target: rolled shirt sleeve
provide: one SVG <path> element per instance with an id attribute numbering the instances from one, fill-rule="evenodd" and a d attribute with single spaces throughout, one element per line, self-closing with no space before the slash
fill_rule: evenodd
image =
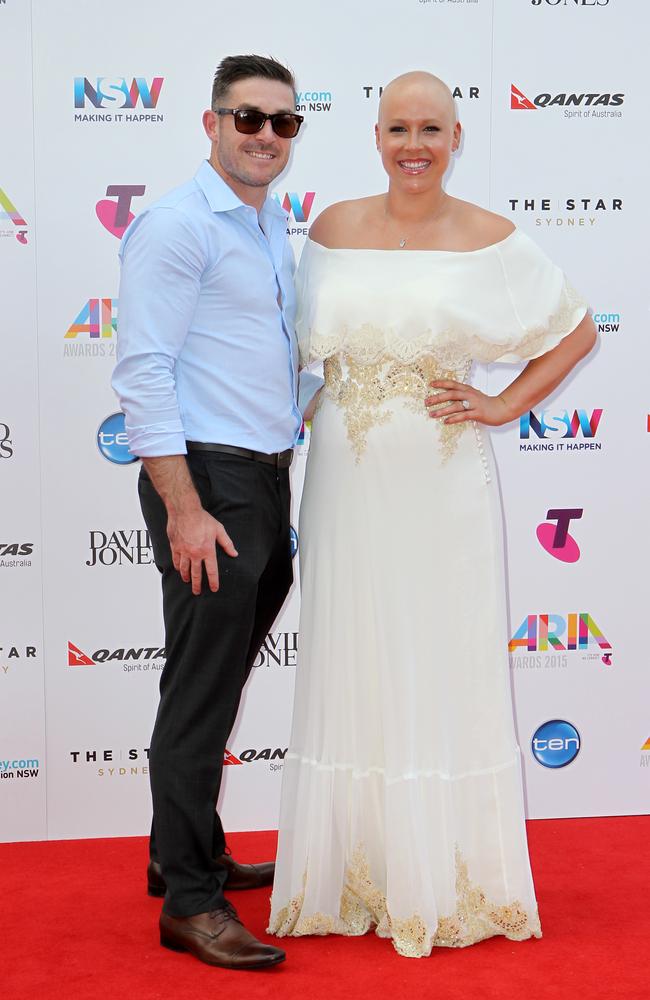
<path id="1" fill-rule="evenodd" d="M 119 296 L 117 362 L 113 375 L 112 383 L 125 416 L 125 424 L 131 452 L 139 457 L 153 457 L 187 453 L 186 440 L 176 389 L 175 366 L 191 325 L 199 297 L 202 277 L 207 265 L 207 247 L 202 245 L 200 236 L 181 210 L 171 207 L 158 207 L 139 216 L 125 233 L 120 251 L 122 265 Z"/>

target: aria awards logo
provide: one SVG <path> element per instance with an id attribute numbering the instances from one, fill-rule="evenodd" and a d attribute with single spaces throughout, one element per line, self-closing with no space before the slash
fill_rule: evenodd
<path id="1" fill-rule="evenodd" d="M 23 245 L 27 245 L 28 241 L 28 232 L 27 223 L 24 218 L 4 190 L 0 187 L 0 237 L 7 236 L 14 236 L 17 241 Z"/>
<path id="2" fill-rule="evenodd" d="M 566 667 L 568 663 L 568 653 L 581 652 L 583 660 L 598 660 L 604 666 L 612 666 L 612 646 L 589 612 L 570 612 L 563 614 L 528 614 L 515 631 L 508 645 L 509 654 L 550 654 L 551 659 L 544 659 L 540 656 L 531 657 L 515 655 L 510 662 L 513 667 Z"/>
<path id="3" fill-rule="evenodd" d="M 63 356 L 78 358 L 115 357 L 117 325 L 118 298 L 91 298 L 84 303 L 77 315 L 64 334 Z"/>

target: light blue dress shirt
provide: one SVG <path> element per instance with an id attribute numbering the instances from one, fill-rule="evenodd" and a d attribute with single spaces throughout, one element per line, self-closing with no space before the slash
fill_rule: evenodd
<path id="1" fill-rule="evenodd" d="M 274 199 L 268 197 L 258 215 L 254 208 L 243 203 L 206 160 L 193 180 L 173 190 L 136 218 L 125 232 L 120 249 L 122 266 L 119 300 L 117 363 L 112 382 L 125 415 L 130 451 L 141 457 L 186 454 L 186 440 L 226 444 L 271 453 L 290 448 L 295 444 L 303 420 L 297 405 L 297 349 L 294 330 L 295 308 L 293 256 L 286 237 L 286 215 Z"/>

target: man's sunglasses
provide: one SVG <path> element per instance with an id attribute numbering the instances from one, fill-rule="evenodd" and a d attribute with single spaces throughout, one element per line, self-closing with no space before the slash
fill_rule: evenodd
<path id="1" fill-rule="evenodd" d="M 218 116 L 233 115 L 235 127 L 238 132 L 251 135 L 261 131 L 266 121 L 270 121 L 273 132 L 281 138 L 294 138 L 297 134 L 304 119 L 303 115 L 283 112 L 271 114 L 267 114 L 257 110 L 219 108 L 214 110 Z"/>

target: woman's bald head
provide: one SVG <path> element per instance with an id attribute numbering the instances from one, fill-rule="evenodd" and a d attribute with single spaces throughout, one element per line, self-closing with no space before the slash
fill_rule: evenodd
<path id="1" fill-rule="evenodd" d="M 393 80 L 384 88 L 380 99 L 378 116 L 380 125 L 383 119 L 403 117 L 405 109 L 410 113 L 420 110 L 433 117 L 445 117 L 452 128 L 457 122 L 456 106 L 450 89 L 441 79 L 430 73 L 423 71 L 413 71 L 401 75 Z"/>

